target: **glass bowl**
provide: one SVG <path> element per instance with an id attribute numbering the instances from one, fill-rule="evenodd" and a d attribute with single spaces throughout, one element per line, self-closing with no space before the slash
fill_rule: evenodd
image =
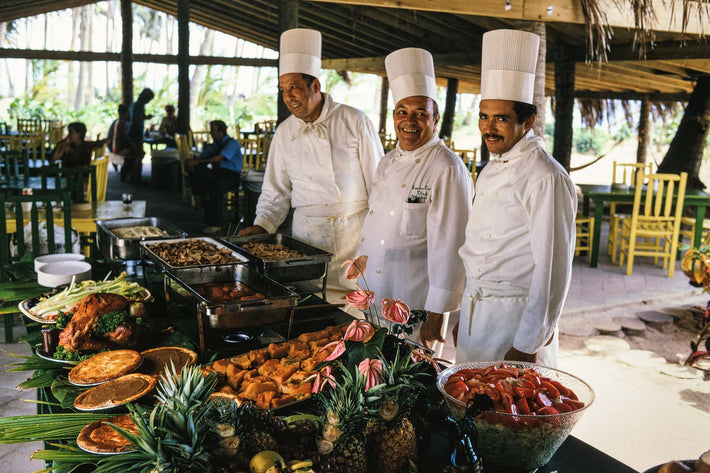
<path id="1" fill-rule="evenodd" d="M 594 393 L 591 387 L 581 379 L 562 371 L 532 363 L 509 361 L 484 361 L 463 363 L 452 366 L 442 371 L 437 377 L 437 387 L 443 395 L 452 416 L 459 421 L 466 415 L 466 404 L 446 392 L 444 387 L 449 377 L 462 369 L 480 369 L 492 366 L 499 368 L 503 364 L 507 367 L 533 370 L 542 377 L 555 381 L 574 392 L 579 401 L 583 402 L 584 406 L 572 411 L 549 415 L 533 415 L 511 414 L 492 410 L 487 410 L 477 415 L 474 421 L 478 433 L 477 452 L 481 457 L 485 467 L 509 473 L 531 472 L 547 463 L 567 437 L 586 409 L 593 403 Z"/>

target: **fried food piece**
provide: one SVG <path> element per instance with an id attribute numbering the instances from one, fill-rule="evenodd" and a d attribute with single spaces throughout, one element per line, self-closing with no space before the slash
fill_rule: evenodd
<path id="1" fill-rule="evenodd" d="M 269 354 L 271 358 L 282 358 L 288 355 L 289 350 L 289 346 L 285 343 L 273 344 L 275 343 L 270 343 L 267 348 Z"/>
<path id="2" fill-rule="evenodd" d="M 289 349 L 289 356 L 291 357 L 306 358 L 310 356 L 311 352 L 308 346 L 305 342 L 297 341 L 293 341 Z"/>

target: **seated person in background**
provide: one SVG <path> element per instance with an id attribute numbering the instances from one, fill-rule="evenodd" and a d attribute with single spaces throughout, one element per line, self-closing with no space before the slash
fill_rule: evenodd
<path id="1" fill-rule="evenodd" d="M 58 161 L 62 161 L 63 167 L 72 167 L 89 165 L 92 159 L 93 150 L 106 145 L 108 139 L 93 141 L 86 141 L 85 138 L 87 131 L 85 124 L 78 122 L 73 122 L 68 125 L 68 132 L 67 136 L 58 142 L 56 146 L 50 153 L 48 157 L 50 165 Z"/>
<path id="2" fill-rule="evenodd" d="M 128 106 L 121 103 L 118 107 L 118 117 L 111 125 L 108 134 L 108 146 L 109 150 L 108 154 L 115 170 L 118 170 L 117 166 L 121 164 L 121 181 L 126 181 L 130 168 L 125 165 L 126 160 L 131 161 L 130 157 L 134 154 L 132 144 L 128 138 L 126 125 L 126 121 L 128 113 Z"/>
<path id="3" fill-rule="evenodd" d="M 205 211 L 205 220 L 206 226 L 203 233 L 215 233 L 220 230 L 223 222 L 223 193 L 238 190 L 240 182 L 240 175 L 242 167 L 242 151 L 237 140 L 228 136 L 226 123 L 220 120 L 210 121 L 210 133 L 213 139 L 213 143 L 206 145 L 201 154 L 196 158 L 188 159 L 185 163 L 189 171 L 189 177 L 192 190 L 195 195 L 208 194 L 208 199 Z"/>
<path id="4" fill-rule="evenodd" d="M 158 131 L 167 141 L 167 147 L 177 147 L 174 138 L 177 131 L 177 117 L 175 114 L 175 107 L 172 105 L 166 105 L 165 110 L 167 115 L 163 117 L 160 123 Z"/>

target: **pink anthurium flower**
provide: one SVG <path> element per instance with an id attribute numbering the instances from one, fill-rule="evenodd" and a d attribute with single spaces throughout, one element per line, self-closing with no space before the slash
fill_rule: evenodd
<path id="1" fill-rule="evenodd" d="M 362 320 L 354 320 L 346 329 L 343 339 L 356 342 L 366 342 L 371 339 L 375 332 L 374 327 L 369 322 Z"/>
<path id="2" fill-rule="evenodd" d="M 353 260 L 348 260 L 342 263 L 341 266 L 349 265 L 346 271 L 345 279 L 352 280 L 357 279 L 361 277 L 365 271 L 368 257 L 367 255 L 362 255 Z"/>
<path id="3" fill-rule="evenodd" d="M 375 296 L 374 292 L 361 289 L 359 286 L 358 290 L 348 293 L 344 296 L 349 305 L 357 309 L 364 311 L 368 309 L 375 300 Z"/>
<path id="4" fill-rule="evenodd" d="M 330 384 L 335 389 L 335 379 L 332 374 L 332 370 L 331 366 L 327 366 L 319 372 L 307 378 L 309 380 L 315 378 L 311 392 L 315 394 L 321 392 L 324 388 L 326 384 Z"/>
<path id="5" fill-rule="evenodd" d="M 365 392 L 379 383 L 383 367 L 381 359 L 374 359 L 366 358 L 358 365 L 358 369 L 360 372 L 366 379 Z"/>
<path id="6" fill-rule="evenodd" d="M 398 299 L 396 301 L 391 299 L 382 299 L 382 316 L 389 321 L 401 324 L 405 324 L 409 320 L 410 314 L 410 310 L 406 303 Z"/>
<path id="7" fill-rule="evenodd" d="M 333 351 L 326 357 L 324 361 L 332 361 L 336 359 L 342 355 L 346 351 L 345 343 L 343 339 L 341 339 L 330 343 L 322 347 L 320 351 L 328 350 L 330 347 L 334 347 Z"/>

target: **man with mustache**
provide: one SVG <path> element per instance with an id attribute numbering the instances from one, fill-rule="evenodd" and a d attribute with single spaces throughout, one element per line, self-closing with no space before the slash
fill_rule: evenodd
<path id="1" fill-rule="evenodd" d="M 285 219 L 290 208 L 294 208 L 292 232 L 295 238 L 334 254 L 328 270 L 328 287 L 341 292 L 354 290 L 354 282 L 345 279 L 340 263 L 357 257 L 360 232 L 367 209 L 367 200 L 376 166 L 383 153 L 379 137 L 370 119 L 362 112 L 354 108 L 334 102 L 330 95 L 322 92 L 319 79 L 321 60 L 321 36 L 318 31 L 298 28 L 284 32 L 280 39 L 279 88 L 284 103 L 292 114 L 277 127 L 269 152 L 261 194 L 257 205 L 254 225 L 241 231 L 240 236 L 267 232 L 274 233 Z"/>
<path id="2" fill-rule="evenodd" d="M 455 250 L 464 243 L 466 222 L 471 205 L 472 183 L 470 174 L 460 157 L 453 153 L 436 134 L 439 119 L 433 58 L 428 51 L 417 48 L 404 48 L 389 54 L 384 60 L 395 105 L 393 114 L 395 131 L 398 139 L 397 146 L 379 162 L 369 203 L 369 211 L 364 223 L 359 253 L 369 257 L 365 276 L 370 290 L 374 291 L 378 300 L 383 298 L 400 299 L 413 309 L 428 310 L 427 322 L 418 326 L 409 338 L 437 351 L 436 341 L 443 344 L 448 320 L 448 312 L 458 310 L 464 285 L 464 267 Z"/>
<path id="3" fill-rule="evenodd" d="M 535 136 L 532 127 L 536 117 L 536 108 L 532 103 L 539 37 L 531 33 L 511 30 L 496 30 L 483 34 L 483 45 L 479 129 L 492 157 L 477 180 L 475 197 L 466 231 L 466 241 L 459 251 L 466 269 L 466 285 L 462 301 L 457 343 L 456 362 L 503 359 L 535 362 L 554 367 L 557 361 L 558 333 L 557 325 L 569 286 L 574 248 L 577 200 L 574 186 L 566 170 L 545 151 L 543 138 Z"/>

